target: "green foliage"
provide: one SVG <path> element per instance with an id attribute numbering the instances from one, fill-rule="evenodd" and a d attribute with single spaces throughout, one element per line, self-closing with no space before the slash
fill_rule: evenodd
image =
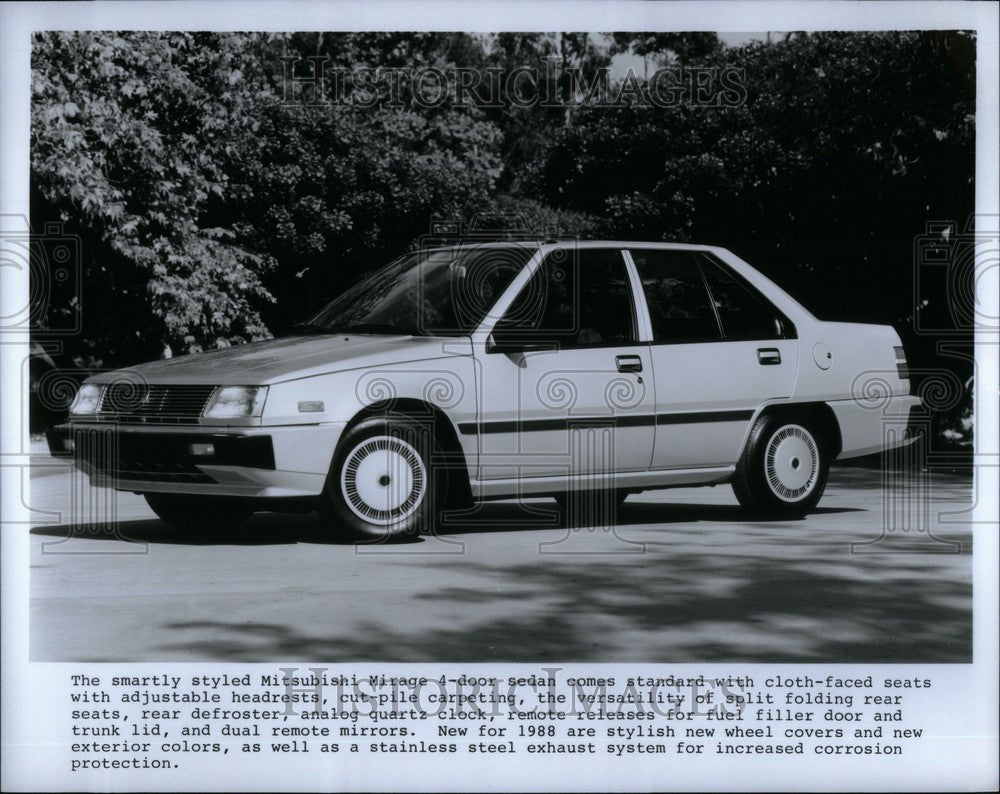
<path id="1" fill-rule="evenodd" d="M 84 288 L 115 288 L 136 314 L 145 315 L 155 337 L 142 344 L 115 337 L 125 330 L 111 327 L 121 316 L 88 317 L 91 347 L 97 337 L 111 360 L 145 348 L 159 352 L 166 344 L 189 350 L 266 334 L 257 306 L 271 299 L 260 278 L 275 263 L 268 256 L 245 249 L 229 230 L 205 226 L 204 215 L 211 202 L 225 199 L 233 144 L 249 133 L 256 87 L 247 83 L 240 37 L 228 35 L 127 33 L 43 33 L 35 36 L 33 55 L 32 116 L 32 184 L 37 204 L 32 214 L 48 219 L 55 213 L 83 238 Z M 98 304 L 108 297 L 97 292 Z"/>
<path id="2" fill-rule="evenodd" d="M 273 102 L 260 110 L 257 142 L 232 180 L 226 212 L 238 236 L 282 262 L 269 283 L 283 311 L 270 318 L 275 329 L 318 308 L 361 274 L 381 264 L 405 248 L 411 240 L 428 231 L 432 217 L 463 218 L 480 209 L 489 196 L 502 165 L 496 152 L 499 134 L 493 125 L 454 111 L 425 116 L 407 109 L 363 109 L 335 106 L 322 109 L 290 107 Z"/>
<path id="3" fill-rule="evenodd" d="M 551 236 L 590 239 L 600 236 L 603 223 L 596 217 L 575 211 L 555 208 L 530 198 L 501 194 L 491 201 L 488 208 L 512 228 L 520 228 L 537 237 L 546 237 Z"/>
<path id="4" fill-rule="evenodd" d="M 612 34 L 612 45 L 610 49 L 613 54 L 631 52 L 644 57 L 653 57 L 658 64 L 679 63 L 692 64 L 722 53 L 722 43 L 714 32 L 624 32 Z"/>
<path id="5" fill-rule="evenodd" d="M 681 240 L 702 239 L 730 245 L 776 273 L 804 268 L 816 272 L 814 298 L 823 312 L 833 281 L 872 279 L 871 263 L 882 263 L 877 278 L 912 284 L 902 271 L 912 268 L 912 241 L 930 219 L 964 219 L 972 210 L 974 114 L 971 40 L 961 33 L 832 34 L 797 35 L 777 44 L 758 43 L 724 53 L 724 63 L 745 69 L 748 97 L 742 106 L 726 108 L 634 106 L 616 110 L 585 108 L 573 123 L 554 131 L 534 165 L 529 190 L 545 202 L 605 217 L 610 236 Z M 871 295 L 871 311 L 883 310 L 883 297 L 869 288 L 858 292 Z M 912 306 L 905 293 L 897 306 L 900 322 Z"/>
<path id="6" fill-rule="evenodd" d="M 87 314 L 85 335 L 69 342 L 75 354 L 90 364 L 120 362 L 159 355 L 164 348 L 187 352 L 261 337 L 299 317 L 428 229 L 431 217 L 462 217 L 485 203 L 500 172 L 499 132 L 493 124 L 461 110 L 361 109 L 339 106 L 316 108 L 282 105 L 280 57 L 312 43 L 297 37 L 246 34 L 48 33 L 36 35 L 33 52 L 32 153 L 33 213 L 36 219 L 58 217 L 83 238 L 84 281 L 90 297 Z M 404 41 L 435 59 L 434 50 L 455 45 L 449 37 L 430 34 L 406 39 L 358 35 L 326 37 L 341 61 L 353 62 Z"/>

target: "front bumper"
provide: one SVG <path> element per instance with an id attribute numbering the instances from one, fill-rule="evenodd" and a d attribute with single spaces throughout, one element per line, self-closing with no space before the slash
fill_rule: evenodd
<path id="1" fill-rule="evenodd" d="M 346 423 L 204 430 L 191 427 L 153 428 L 77 422 L 54 427 L 47 434 L 50 451 L 54 457 L 73 460 L 75 466 L 90 477 L 91 485 L 127 491 L 278 498 L 318 495 L 323 489 L 335 447 Z"/>

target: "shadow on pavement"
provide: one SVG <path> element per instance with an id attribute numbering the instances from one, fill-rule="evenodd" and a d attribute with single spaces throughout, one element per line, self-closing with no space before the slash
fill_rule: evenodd
<path id="1" fill-rule="evenodd" d="M 220 619 L 165 623 L 162 627 L 178 638 L 160 648 L 218 660 L 246 662 L 293 658 L 321 662 L 373 661 L 522 662 L 616 660 L 621 635 L 641 634 L 643 646 L 653 648 L 641 662 L 971 662 L 971 585 L 937 578 L 932 567 L 924 566 L 919 577 L 910 572 L 880 580 L 848 567 L 779 563 L 759 557 L 742 560 L 738 574 L 729 576 L 717 555 L 684 554 L 631 573 L 621 565 L 547 565 L 477 566 L 485 579 L 518 582 L 515 592 L 499 593 L 484 587 L 453 587 L 422 592 L 411 606 L 419 614 L 420 604 L 490 605 L 485 619 L 426 630 L 401 631 L 371 620 L 341 623 L 336 632 L 308 634 L 284 625 L 230 623 Z"/>
<path id="2" fill-rule="evenodd" d="M 114 524 L 57 525 L 30 529 L 32 535 L 64 539 L 75 538 L 89 540 L 205 546 L 210 545 L 281 545 L 295 543 L 320 543 L 351 546 L 353 541 L 341 538 L 314 514 L 258 513 L 244 525 L 236 529 L 203 530 L 187 532 L 172 527 L 158 519 L 120 521 Z M 442 536 L 485 533 L 546 530 L 565 531 L 554 502 L 540 501 L 527 507 L 511 502 L 485 503 L 472 520 L 455 519 L 443 526 L 435 529 L 434 534 Z M 738 506 L 732 505 L 649 503 L 630 501 L 618 508 L 617 526 L 703 522 L 771 523 L 755 519 Z M 857 508 L 817 508 L 811 515 L 818 515 L 862 511 Z M 406 537 L 394 539 L 393 543 L 422 542 L 421 538 Z"/>
<path id="3" fill-rule="evenodd" d="M 352 556 L 342 571 L 385 579 L 360 590 L 305 583 L 293 587 L 304 606 L 330 602 L 309 619 L 290 626 L 272 612 L 241 621 L 223 616 L 158 617 L 150 627 L 160 641 L 153 651 L 168 658 L 246 662 L 292 659 L 315 662 L 555 662 L 559 661 L 921 663 L 972 661 L 971 533 L 963 530 L 964 554 L 852 554 L 850 543 L 866 525 L 882 523 L 878 511 L 822 507 L 817 513 L 847 513 L 835 530 L 820 521 L 753 522 L 735 505 L 658 502 L 636 495 L 621 508 L 618 522 L 647 537 L 662 526 L 664 532 L 644 539 L 648 553 L 631 557 L 540 555 L 422 557 L 416 570 L 416 558 Z M 315 515 L 258 514 L 242 530 L 184 536 L 158 520 L 126 521 L 116 527 L 74 537 L 151 543 L 201 545 L 334 544 L 331 534 Z M 540 500 L 527 509 L 512 503 L 489 503 L 474 516 L 479 521 L 448 528 L 443 534 L 539 531 L 556 539 L 567 530 L 552 523 L 554 504 Z M 968 499 L 967 485 L 956 479 L 935 482 L 935 499 Z M 32 534 L 61 539 L 73 531 L 69 526 L 34 528 Z M 321 566 L 349 549 L 309 550 Z"/>
<path id="4" fill-rule="evenodd" d="M 969 555 L 853 555 L 843 538 L 824 540 L 757 526 L 739 543 L 706 544 L 703 528 L 677 528 L 651 554 L 626 560 L 556 556 L 528 561 L 485 563 L 464 559 L 434 561 L 426 566 L 418 583 L 403 594 L 374 590 L 364 610 L 352 611 L 349 601 L 315 629 L 294 628 L 272 622 L 248 624 L 213 620 L 164 622 L 163 629 L 175 638 L 160 649 L 214 659 L 247 662 L 289 657 L 324 662 L 369 661 L 534 662 L 631 660 L 645 662 L 827 662 L 831 663 L 970 662 L 972 650 L 972 591 Z M 460 567 L 462 586 L 438 584 Z M 388 578 L 400 569 L 387 562 L 381 569 Z M 638 660 L 630 648 L 643 648 Z M 398 620 L 401 608 L 411 617 Z M 439 616 L 422 624 L 425 615 Z"/>
<path id="5" fill-rule="evenodd" d="M 31 529 L 31 534 L 53 538 L 199 546 L 222 545 L 281 545 L 301 542 L 322 543 L 333 543 L 337 542 L 330 532 L 316 520 L 294 515 L 261 514 L 240 528 L 190 532 L 176 529 L 158 519 L 121 521 L 111 525 L 98 524 L 77 526 L 61 525 Z"/>
<path id="6" fill-rule="evenodd" d="M 772 521 L 756 518 L 739 505 L 726 505 L 691 503 L 643 502 L 639 495 L 617 508 L 615 526 L 709 522 L 716 523 L 769 524 L 787 523 L 787 519 Z M 486 503 L 473 519 L 463 521 L 461 517 L 448 522 L 434 533 L 440 535 L 566 528 L 554 501 L 540 501 L 525 507 L 512 502 Z M 813 509 L 811 516 L 852 512 L 867 512 L 862 508 L 820 508 Z M 580 526 L 590 526 L 593 522 L 583 521 Z"/>

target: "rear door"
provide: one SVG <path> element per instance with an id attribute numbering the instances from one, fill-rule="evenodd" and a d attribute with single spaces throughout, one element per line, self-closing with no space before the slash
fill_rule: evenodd
<path id="1" fill-rule="evenodd" d="M 629 250 L 646 298 L 653 338 L 650 347 L 656 399 L 656 424 L 652 469 L 694 468 L 730 465 L 736 461 L 755 408 L 770 400 L 789 397 L 795 380 L 797 347 L 792 325 L 762 294 L 715 258 L 695 250 L 645 249 L 636 247 Z"/>

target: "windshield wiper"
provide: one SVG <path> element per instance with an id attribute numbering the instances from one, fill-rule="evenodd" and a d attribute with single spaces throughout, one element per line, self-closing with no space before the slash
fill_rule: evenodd
<path id="1" fill-rule="evenodd" d="M 389 324 L 369 323 L 356 323 L 337 327 L 337 333 L 344 332 L 382 334 L 425 336 L 427 333 L 419 329 L 394 326 Z"/>
<path id="2" fill-rule="evenodd" d="M 337 335 L 347 333 L 359 333 L 403 335 L 426 336 L 426 332 L 413 328 L 398 327 L 389 324 L 371 323 L 357 323 L 342 325 L 320 325 L 308 322 L 297 322 L 290 329 L 296 333 L 323 335 Z"/>
<path id="3" fill-rule="evenodd" d="M 332 334 L 336 331 L 329 330 L 322 326 L 313 324 L 309 322 L 298 322 L 291 326 L 292 331 L 305 334 Z"/>

